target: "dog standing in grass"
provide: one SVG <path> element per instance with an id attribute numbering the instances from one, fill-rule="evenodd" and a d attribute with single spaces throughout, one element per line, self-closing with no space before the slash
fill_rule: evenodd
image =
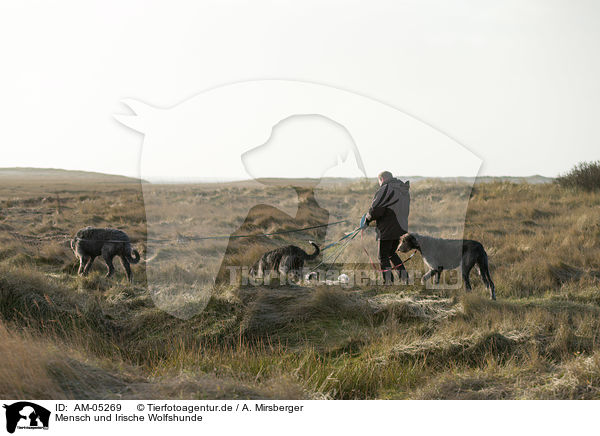
<path id="1" fill-rule="evenodd" d="M 461 267 L 462 276 L 466 290 L 471 290 L 469 275 L 472 268 L 477 264 L 481 278 L 490 293 L 490 297 L 495 300 L 495 287 L 489 272 L 488 257 L 482 244 L 472 240 L 454 240 L 430 237 L 414 233 L 407 233 L 401 237 L 398 250 L 405 253 L 412 250 L 418 250 L 429 270 L 421 279 L 422 285 L 430 277 L 439 285 L 441 271 Z"/>
<path id="2" fill-rule="evenodd" d="M 308 241 L 315 248 L 315 252 L 311 254 L 307 253 L 299 247 L 292 245 L 281 247 L 271 251 L 264 253 L 261 257 L 249 271 L 250 275 L 254 277 L 263 277 L 266 272 L 277 271 L 284 276 L 290 273 L 297 282 L 301 276 L 301 270 L 303 269 L 305 260 L 314 260 L 320 253 L 320 248 L 314 241 Z"/>
<path id="3" fill-rule="evenodd" d="M 126 233 L 118 229 L 85 227 L 87 228 L 79 230 L 71 242 L 71 247 L 76 256 L 79 258 L 80 264 L 78 272 L 79 275 L 87 275 L 96 257 L 102 256 L 108 268 L 106 277 L 110 277 L 114 272 L 113 257 L 119 256 L 129 281 L 133 280 L 130 264 L 137 264 L 140 260 L 140 256 L 138 251 L 132 248 L 130 240 Z"/>

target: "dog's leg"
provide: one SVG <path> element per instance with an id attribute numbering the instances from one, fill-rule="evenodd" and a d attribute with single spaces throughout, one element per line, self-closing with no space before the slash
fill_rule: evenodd
<path id="1" fill-rule="evenodd" d="M 300 284 L 301 284 L 303 275 L 302 276 L 302 271 L 304 267 L 304 260 L 300 258 L 296 258 L 293 267 L 294 279 L 295 283 Z"/>
<path id="2" fill-rule="evenodd" d="M 489 267 L 488 263 L 487 254 L 484 253 L 478 261 L 478 267 L 481 278 L 489 292 L 490 292 L 490 296 L 492 300 L 496 300 L 495 291 L 495 287 L 490 275 L 489 271 Z"/>
<path id="3" fill-rule="evenodd" d="M 489 273 L 489 270 L 486 265 L 485 274 L 485 275 L 487 279 L 487 286 L 490 293 L 490 296 L 492 300 L 496 300 L 495 290 L 495 286 L 493 282 Z"/>
<path id="4" fill-rule="evenodd" d="M 106 277 L 111 277 L 114 272 L 114 268 L 113 261 L 114 255 L 112 252 L 111 248 L 108 244 L 103 246 L 102 251 L 102 256 L 107 266 L 108 270 Z"/>
<path id="5" fill-rule="evenodd" d="M 112 276 L 114 274 L 115 270 L 113 263 L 113 256 L 107 256 L 109 257 L 105 257 L 104 259 L 108 268 L 108 270 L 106 276 L 107 278 Z"/>
<path id="6" fill-rule="evenodd" d="M 437 268 L 434 273 L 435 277 L 435 284 L 438 285 L 439 285 L 442 271 L 443 271 L 443 267 L 441 266 Z"/>
<path id="7" fill-rule="evenodd" d="M 130 282 L 134 281 L 133 280 L 130 264 L 126 257 L 124 256 L 120 256 L 121 263 L 124 268 L 126 272 L 127 280 Z"/>
<path id="8" fill-rule="evenodd" d="M 479 264 L 477 270 L 478 268 L 479 275 L 482 281 L 489 291 L 490 285 L 486 276 L 481 266 Z"/>
<path id="9" fill-rule="evenodd" d="M 464 251 L 461 264 L 462 276 L 465 288 L 468 292 L 472 289 L 469 276 L 472 269 L 476 263 L 477 259 L 474 254 L 470 251 Z"/>
<path id="10" fill-rule="evenodd" d="M 288 281 L 293 282 L 295 278 L 296 271 L 294 269 L 294 260 L 293 256 L 283 256 L 280 260 L 278 268 L 278 272 L 280 273 L 280 283 L 287 283 Z"/>
<path id="11" fill-rule="evenodd" d="M 463 263 L 462 270 L 462 276 L 464 284 L 466 290 L 469 291 L 472 289 L 469 277 L 470 271 L 472 267 L 473 266 L 464 265 Z"/>
<path id="12" fill-rule="evenodd" d="M 84 271 L 85 266 L 86 266 L 89 259 L 88 257 L 84 256 L 79 256 L 79 259 L 80 263 L 78 271 L 78 275 L 82 275 Z"/>
<path id="13" fill-rule="evenodd" d="M 426 273 L 426 274 L 422 276 L 421 280 L 421 284 L 424 285 L 425 285 L 426 280 L 427 280 L 434 274 L 436 270 L 432 269 Z"/>
<path id="14" fill-rule="evenodd" d="M 257 271 L 257 275 L 255 275 L 259 278 L 262 278 L 264 275 L 264 264 L 262 259 L 260 259 Z"/>
<path id="15" fill-rule="evenodd" d="M 90 256 L 87 261 L 84 267 L 83 271 L 83 275 L 87 275 L 89 272 L 96 257 L 97 256 Z"/>

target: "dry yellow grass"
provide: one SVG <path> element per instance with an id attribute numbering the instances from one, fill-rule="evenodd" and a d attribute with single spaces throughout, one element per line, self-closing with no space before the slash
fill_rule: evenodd
<path id="1" fill-rule="evenodd" d="M 0 323 L 0 390 L 3 398 L 55 398 L 63 396 L 63 392 L 48 374 L 48 365 L 54 354 L 50 344 L 42 340 L 32 338 L 29 334 L 23 332 L 9 331 L 3 323 Z"/>
<path id="2" fill-rule="evenodd" d="M 455 183 L 423 180 L 412 187 L 411 230 L 448 236 L 460 234 L 464 222 L 465 237 L 482 241 L 488 252 L 499 301 L 489 301 L 478 277 L 473 292 L 427 289 L 419 285 L 386 287 L 370 284 L 350 286 L 241 286 L 225 282 L 202 293 L 202 298 L 188 298 L 170 290 L 182 285 L 206 283 L 220 267 L 220 256 L 228 249 L 230 262 L 250 266 L 264 250 L 288 243 L 304 246 L 307 239 L 319 236 L 312 232 L 242 241 L 227 248 L 228 240 L 145 246 L 144 237 L 158 231 L 173 238 L 182 227 L 186 236 L 206 235 L 207 228 L 219 235 L 241 226 L 250 207 L 268 199 L 290 209 L 294 203 L 294 190 L 239 183 L 219 185 L 145 185 L 143 192 L 155 200 L 144 204 L 141 185 L 119 181 L 86 183 L 61 180 L 43 185 L 6 180 L 0 188 L 0 339 L 3 363 L 0 373 L 0 396 L 39 398 L 333 398 L 600 398 L 600 193 L 566 191 L 552 184 L 487 183 L 471 187 Z M 89 277 L 76 277 L 77 265 L 64 237 L 87 225 L 121 227 L 132 236 L 141 252 L 153 258 L 158 268 L 134 265 L 135 284 L 127 283 L 120 268 L 113 279 L 104 279 L 104 266 L 98 261 Z M 376 186 L 366 182 L 324 184 L 316 193 L 317 200 L 327 205 L 330 220 L 350 219 L 354 223 L 363 213 Z M 361 243 L 375 256 L 374 234 L 368 233 L 365 241 L 355 240 L 337 261 L 345 268 L 370 268 Z M 258 212 L 246 224 L 252 231 L 263 232 L 292 228 L 298 223 L 284 215 Z M 188 319 L 175 318 L 156 306 L 157 291 L 146 285 L 158 285 L 164 299 L 192 316 Z M 349 227 L 331 227 L 324 239 L 338 239 Z M 309 212 L 299 218 L 309 226 L 320 218 Z M 411 262 L 411 269 L 422 270 L 418 255 Z M 468 210 L 457 200 L 470 198 Z"/>

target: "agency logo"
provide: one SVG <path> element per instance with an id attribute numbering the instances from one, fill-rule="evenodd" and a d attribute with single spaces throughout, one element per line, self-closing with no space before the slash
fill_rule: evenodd
<path id="1" fill-rule="evenodd" d="M 6 410 L 6 429 L 8 433 L 14 433 L 16 429 L 48 429 L 51 412 L 43 407 L 31 402 L 21 401 L 8 405 L 2 405 Z"/>

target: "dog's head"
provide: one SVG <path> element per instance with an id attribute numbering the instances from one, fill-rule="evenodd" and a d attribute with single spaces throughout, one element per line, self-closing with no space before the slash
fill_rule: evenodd
<path id="1" fill-rule="evenodd" d="M 417 239 L 414 235 L 410 233 L 406 233 L 401 237 L 399 245 L 398 250 L 404 253 L 408 252 L 412 250 L 420 250 L 420 246 Z"/>

